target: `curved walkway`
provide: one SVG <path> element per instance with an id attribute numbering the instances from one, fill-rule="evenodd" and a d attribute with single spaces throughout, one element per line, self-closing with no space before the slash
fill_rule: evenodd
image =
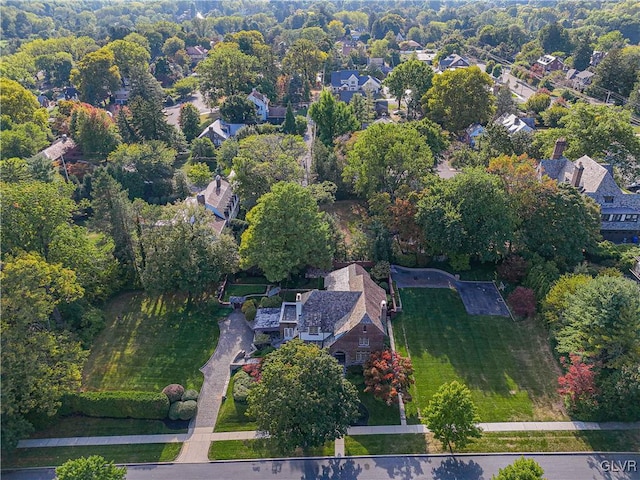
<path id="1" fill-rule="evenodd" d="M 200 370 L 204 375 L 204 381 L 198 399 L 198 410 L 195 418 L 191 421 L 188 433 L 183 440 L 184 444 L 176 462 L 192 463 L 207 462 L 210 443 L 209 437 L 212 433 L 214 428 L 230 374 L 230 365 L 240 350 L 249 351 L 253 337 L 253 333 L 246 321 L 243 314 L 238 311 L 233 311 L 225 320 L 220 322 L 220 337 L 215 351 L 209 360 Z"/>

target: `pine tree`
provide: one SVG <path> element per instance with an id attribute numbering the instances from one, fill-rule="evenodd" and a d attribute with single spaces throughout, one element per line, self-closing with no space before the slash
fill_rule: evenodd
<path id="1" fill-rule="evenodd" d="M 296 125 L 295 118 L 292 107 L 290 101 L 287 106 L 286 114 L 284 123 L 282 127 L 282 132 L 286 134 L 295 134 L 296 130 Z"/>

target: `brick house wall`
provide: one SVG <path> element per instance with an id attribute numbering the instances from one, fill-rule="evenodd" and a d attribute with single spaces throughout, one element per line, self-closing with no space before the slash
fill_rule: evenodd
<path id="1" fill-rule="evenodd" d="M 365 362 L 370 353 L 383 350 L 385 345 L 386 334 L 382 332 L 375 326 L 371 324 L 364 325 L 361 323 L 338 339 L 330 348 L 329 350 L 332 355 L 342 351 L 345 355 L 345 366 L 361 364 Z M 360 345 L 360 338 L 366 338 L 369 342 L 369 346 Z M 363 330 L 366 325 L 366 332 Z"/>

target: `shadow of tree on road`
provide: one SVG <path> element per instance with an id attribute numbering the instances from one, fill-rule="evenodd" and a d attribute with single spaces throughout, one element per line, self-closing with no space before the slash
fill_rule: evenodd
<path id="1" fill-rule="evenodd" d="M 468 462 L 460 461 L 453 457 L 451 457 L 441 463 L 441 464 L 438 468 L 434 468 L 432 472 L 434 480 L 481 480 L 482 478 L 483 470 L 481 466 L 472 460 Z"/>

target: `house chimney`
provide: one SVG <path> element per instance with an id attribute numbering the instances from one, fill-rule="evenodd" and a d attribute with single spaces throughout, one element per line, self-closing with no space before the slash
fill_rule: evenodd
<path id="1" fill-rule="evenodd" d="M 564 138 L 560 138 L 556 141 L 551 159 L 556 160 L 560 159 L 563 155 L 563 153 L 566 147 L 566 139 Z"/>
<path id="2" fill-rule="evenodd" d="M 202 194 L 198 194 L 196 198 L 198 204 L 205 205 L 205 196 Z"/>
<path id="3" fill-rule="evenodd" d="M 67 134 L 63 134 L 62 137 L 62 141 L 63 143 L 67 141 L 68 137 Z"/>
<path id="4" fill-rule="evenodd" d="M 387 310 L 387 304 L 386 300 L 382 300 L 380 306 L 380 311 L 381 321 L 386 321 L 388 313 Z"/>
<path id="5" fill-rule="evenodd" d="M 296 297 L 296 316 L 297 320 L 299 320 L 301 316 L 302 312 L 302 294 L 297 292 Z"/>
<path id="6" fill-rule="evenodd" d="M 215 178 L 216 186 L 216 190 L 220 190 L 221 186 L 221 177 L 218 173 Z"/>
<path id="7" fill-rule="evenodd" d="M 584 169 L 582 162 L 578 162 L 577 166 L 574 169 L 572 178 L 572 182 L 571 182 L 574 187 L 579 188 L 582 176 Z"/>

